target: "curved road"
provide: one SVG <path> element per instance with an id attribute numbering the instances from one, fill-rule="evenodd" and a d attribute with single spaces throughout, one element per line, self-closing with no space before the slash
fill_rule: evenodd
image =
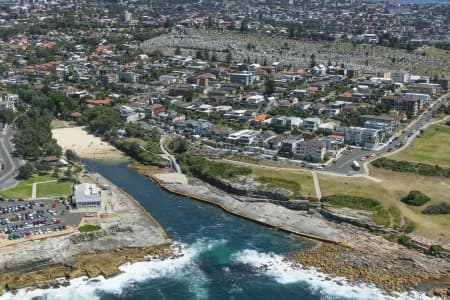
<path id="1" fill-rule="evenodd" d="M 5 125 L 4 131 L 0 133 L 0 159 L 4 164 L 4 169 L 0 171 L 0 189 L 4 189 L 15 185 L 16 183 L 15 177 L 17 176 L 19 168 L 23 164 L 22 160 L 12 155 L 14 148 L 11 141 L 13 135 L 12 131 L 8 125 Z"/>

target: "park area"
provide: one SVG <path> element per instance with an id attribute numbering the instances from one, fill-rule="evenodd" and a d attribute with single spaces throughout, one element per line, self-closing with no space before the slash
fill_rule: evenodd
<path id="1" fill-rule="evenodd" d="M 404 225 L 406 219 L 413 222 L 416 226 L 414 233 L 447 243 L 450 243 L 450 231 L 447 230 L 450 226 L 450 215 L 446 214 L 436 215 L 426 215 L 422 213 L 423 209 L 428 206 L 442 202 L 450 203 L 450 179 L 446 178 L 427 177 L 409 173 L 401 173 L 375 168 L 371 168 L 371 176 L 381 180 L 379 183 L 362 177 L 339 177 L 322 174 L 318 174 L 322 195 L 324 196 L 337 195 L 344 195 L 361 197 L 373 199 L 382 204 L 385 210 L 382 214 L 378 214 L 375 221 L 380 224 L 386 224 L 392 226 L 400 226 Z M 429 202 L 421 206 L 414 206 L 408 205 L 400 201 L 402 197 L 404 197 L 412 190 L 419 190 L 432 199 Z"/>
<path id="2" fill-rule="evenodd" d="M 6 199 L 7 198 L 28 199 L 33 198 L 39 198 L 57 196 L 66 196 L 72 193 L 72 181 L 61 181 L 56 177 L 48 175 L 42 176 L 34 176 L 28 179 L 19 181 L 17 185 L 9 189 L 4 190 L 0 191 L 0 196 Z M 35 191 L 36 195 L 33 195 L 33 185 L 36 185 Z"/>
<path id="3" fill-rule="evenodd" d="M 419 134 L 414 140 L 409 147 L 404 150 L 389 157 L 390 159 L 399 160 L 403 160 L 434 165 L 438 165 L 442 167 L 450 167 L 450 126 L 445 125 L 444 123 L 440 123 L 429 127 L 430 128 L 425 129 L 423 134 Z"/>

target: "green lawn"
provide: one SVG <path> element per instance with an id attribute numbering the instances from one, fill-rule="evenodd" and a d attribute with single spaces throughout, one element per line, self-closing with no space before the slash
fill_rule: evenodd
<path id="1" fill-rule="evenodd" d="M 382 211 L 374 217 L 376 222 L 381 223 L 385 220 L 388 212 L 391 218 L 391 224 L 395 226 L 402 224 L 402 216 L 416 224 L 416 228 L 415 233 L 437 240 L 440 239 L 446 242 L 450 242 L 450 232 L 448 229 L 450 225 L 450 215 L 423 215 L 422 210 L 427 206 L 441 202 L 445 202 L 449 203 L 450 185 L 450 179 L 438 177 L 427 177 L 409 173 L 401 173 L 375 168 L 370 169 L 371 176 L 383 180 L 380 182 L 375 182 L 364 178 L 350 177 L 339 177 L 322 174 L 318 174 L 322 195 L 326 196 L 340 194 L 370 198 L 379 201 L 387 212 Z M 412 190 L 419 190 L 432 199 L 423 206 L 412 206 L 404 203 L 400 200 L 407 195 Z"/>
<path id="2" fill-rule="evenodd" d="M 43 183 L 37 184 L 37 188 L 36 195 L 38 198 L 42 197 L 55 196 L 66 195 L 70 195 L 72 192 L 72 182 L 50 182 L 46 183 Z"/>
<path id="3" fill-rule="evenodd" d="M 295 194 L 299 194 L 310 197 L 315 197 L 315 191 L 311 174 L 306 172 L 298 171 L 282 170 L 278 170 L 266 168 L 261 168 L 254 167 L 252 170 L 252 174 L 256 179 L 260 181 L 268 184 L 268 189 L 276 186 L 283 187 L 294 192 Z"/>
<path id="4" fill-rule="evenodd" d="M 424 134 L 418 136 L 407 149 L 389 157 L 393 159 L 432 164 L 436 164 L 443 166 L 450 167 L 450 127 L 442 124 L 437 124 L 426 129 L 425 130 Z"/>
<path id="5" fill-rule="evenodd" d="M 8 189 L 0 191 L 0 195 L 5 198 L 22 198 L 26 199 L 31 198 L 32 190 L 32 184 L 36 182 L 48 181 L 52 180 L 56 180 L 56 178 L 52 176 L 48 175 L 44 175 L 46 176 L 35 176 L 31 178 L 24 180 L 19 181 L 17 185 L 15 187 Z"/>
<path id="6" fill-rule="evenodd" d="M 17 186 L 10 189 L 0 191 L 0 196 L 4 197 L 5 198 L 22 198 L 26 199 L 31 198 L 32 190 L 32 184 L 25 184 L 19 183 Z"/>

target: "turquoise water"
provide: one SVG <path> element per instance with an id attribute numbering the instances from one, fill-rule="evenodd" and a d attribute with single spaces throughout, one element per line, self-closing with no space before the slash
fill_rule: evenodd
<path id="1" fill-rule="evenodd" d="M 158 221 L 166 230 L 171 239 L 183 245 L 182 256 L 171 260 L 144 262 L 121 267 L 122 274 L 110 279 L 100 278 L 88 281 L 85 277 L 73 280 L 70 287 L 49 290 L 21 291 L 16 295 L 7 294 L 1 299 L 132 299 L 136 300 L 157 299 L 281 299 L 391 299 L 381 291 L 369 286 L 351 286 L 341 278 L 331 278 L 312 269 L 293 268 L 282 259 L 291 251 L 311 247 L 311 242 L 226 213 L 216 207 L 165 192 L 147 179 L 122 163 L 110 163 L 95 161 L 84 161 L 87 166 L 104 176 L 136 198 Z M 409 295 L 400 295 L 400 299 L 410 299 Z"/>

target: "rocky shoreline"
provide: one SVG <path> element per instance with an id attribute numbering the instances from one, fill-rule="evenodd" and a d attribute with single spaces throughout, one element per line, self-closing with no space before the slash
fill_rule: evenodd
<path id="1" fill-rule="evenodd" d="M 216 205 L 228 212 L 266 225 L 320 241 L 317 247 L 292 253 L 285 259 L 298 267 L 313 267 L 333 276 L 343 276 L 353 283 L 365 283 L 374 284 L 379 288 L 391 293 L 403 292 L 413 290 L 425 290 L 429 296 L 438 296 L 445 299 L 450 292 L 446 287 L 450 286 L 450 262 L 444 259 L 428 256 L 395 243 L 389 242 L 381 236 L 374 235 L 363 229 L 343 223 L 336 223 L 325 220 L 320 214 L 309 215 L 304 212 L 288 210 L 269 203 L 245 203 L 236 199 L 238 198 L 196 179 L 189 178 L 189 184 L 164 182 L 152 172 L 147 172 L 141 167 L 135 169 L 166 190 L 172 193 Z M 318 224 L 325 224 L 319 231 L 314 227 Z M 287 219 L 281 220 L 280 216 L 286 215 Z"/>
<path id="2" fill-rule="evenodd" d="M 436 286 L 428 289 L 427 296 L 438 296 L 446 299 L 450 291 L 446 286 L 448 287 L 450 283 L 450 276 L 448 273 L 430 272 L 417 261 L 407 255 L 403 256 L 394 253 L 393 255 L 380 257 L 376 254 L 367 251 L 330 244 L 324 244 L 320 247 L 291 253 L 285 260 L 291 262 L 297 267 L 312 266 L 325 273 L 335 276 L 341 276 L 346 278 L 349 282 L 357 284 L 362 283 L 372 283 L 377 287 L 393 294 L 408 291 L 420 289 L 423 285 Z"/>
<path id="3" fill-rule="evenodd" d="M 17 272 L 13 272 L 0 275 L 0 279 L 1 285 L 5 287 L 5 290 L 13 292 L 19 289 L 26 288 L 46 288 L 70 285 L 70 279 L 86 276 L 90 278 L 94 278 L 100 276 L 107 278 L 114 276 L 120 273 L 119 267 L 126 263 L 132 263 L 142 261 L 150 261 L 153 259 L 167 259 L 174 256 L 171 246 L 169 244 L 160 246 L 141 248 L 123 248 L 97 253 L 81 254 L 73 257 L 67 260 L 63 263 L 58 263 L 46 268 L 24 273 Z"/>
<path id="4" fill-rule="evenodd" d="M 134 198 L 99 174 L 85 174 L 79 179 L 84 182 L 95 182 L 99 184 L 110 184 L 110 189 L 106 206 L 114 209 L 101 209 L 95 218 L 85 218 L 84 223 L 100 225 L 102 230 L 84 233 L 76 231 L 66 235 L 36 240 L 31 240 L 0 248 L 0 293 L 4 290 L 11 291 L 27 287 L 43 288 L 61 284 L 57 279 L 62 278 L 70 279 L 82 276 L 95 277 L 101 275 L 109 277 L 119 273 L 119 267 L 127 262 L 145 261 L 150 257 L 166 258 L 173 255 L 170 241 L 164 230 L 148 211 L 143 208 Z"/>

